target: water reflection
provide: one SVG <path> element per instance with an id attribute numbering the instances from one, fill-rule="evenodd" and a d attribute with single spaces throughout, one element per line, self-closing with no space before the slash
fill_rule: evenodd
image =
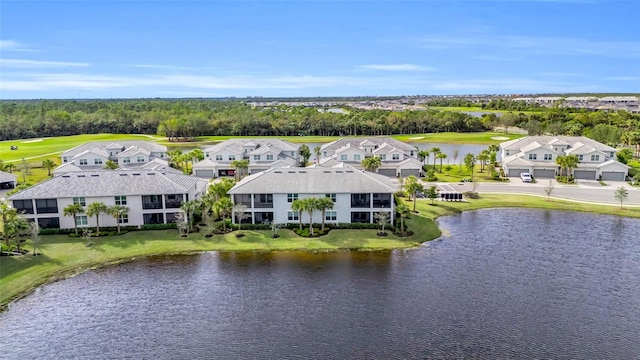
<path id="1" fill-rule="evenodd" d="M 387 359 L 440 358 L 639 358 L 640 348 L 637 341 L 640 330 L 640 266 L 640 242 L 636 241 L 640 220 L 545 210 L 501 209 L 465 213 L 439 219 L 442 226 L 450 231 L 450 237 L 415 250 L 376 252 L 269 252 L 207 253 L 196 256 L 158 257 L 90 272 L 49 286 L 13 305 L 8 312 L 0 315 L 0 354 L 7 358 L 120 358 L 321 359 L 382 358 Z"/>

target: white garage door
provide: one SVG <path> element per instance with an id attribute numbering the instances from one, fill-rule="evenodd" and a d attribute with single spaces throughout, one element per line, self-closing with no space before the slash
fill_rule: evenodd
<path id="1" fill-rule="evenodd" d="M 580 170 L 576 170 L 573 172 L 575 180 L 576 179 L 593 180 L 597 179 L 596 178 L 596 171 Z"/>
<path id="2" fill-rule="evenodd" d="M 195 176 L 202 178 L 209 178 L 209 179 L 214 177 L 213 174 L 213 170 L 201 169 L 196 169 L 195 174 Z"/>
<path id="3" fill-rule="evenodd" d="M 403 177 L 407 177 L 411 175 L 413 175 L 417 177 L 419 177 L 420 171 L 419 169 L 401 169 L 401 176 Z"/>
<path id="4" fill-rule="evenodd" d="M 527 169 L 509 169 L 509 177 L 519 177 L 521 173 L 527 173 L 530 171 Z"/>
<path id="5" fill-rule="evenodd" d="M 534 173 L 533 174 L 534 178 L 554 178 L 555 176 L 555 170 L 551 169 L 534 169 Z"/>
<path id="6" fill-rule="evenodd" d="M 394 169 L 378 169 L 378 172 L 379 174 L 391 177 L 396 177 L 396 170 Z"/>
<path id="7" fill-rule="evenodd" d="M 602 172 L 602 180 L 605 181 L 605 180 L 612 181 L 624 181 L 626 176 L 624 172 Z"/>

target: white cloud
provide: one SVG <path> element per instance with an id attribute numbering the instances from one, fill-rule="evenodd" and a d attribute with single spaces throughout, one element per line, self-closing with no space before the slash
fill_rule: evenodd
<path id="1" fill-rule="evenodd" d="M 87 67 L 91 65 L 87 63 L 67 62 L 49 61 L 45 61 L 22 59 L 0 59 L 0 67 L 9 68 L 49 68 L 72 67 Z"/>
<path id="2" fill-rule="evenodd" d="M 19 42 L 12 40 L 0 40 L 0 50 L 5 51 L 33 51 L 25 46 L 25 45 Z"/>
<path id="3" fill-rule="evenodd" d="M 361 65 L 360 68 L 371 70 L 388 71 L 429 71 L 433 70 L 432 68 L 418 65 L 410 64 L 385 64 L 387 65 L 381 64 L 373 64 L 371 65 Z"/>

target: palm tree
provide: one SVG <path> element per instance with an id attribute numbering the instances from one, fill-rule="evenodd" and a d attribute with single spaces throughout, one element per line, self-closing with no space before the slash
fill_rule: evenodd
<path id="1" fill-rule="evenodd" d="M 422 192 L 424 189 L 423 185 L 422 185 L 414 175 L 409 175 L 405 181 L 404 185 L 405 189 L 408 193 L 413 195 L 414 204 L 413 206 L 413 210 L 415 213 L 416 209 L 417 192 Z"/>
<path id="2" fill-rule="evenodd" d="M 443 159 L 446 159 L 447 157 L 448 156 L 444 153 L 439 153 L 435 156 L 440 160 L 440 173 L 442 173 L 443 165 Z"/>
<path id="3" fill-rule="evenodd" d="M 297 212 L 299 220 L 300 231 L 301 229 L 302 231 L 302 213 L 305 209 L 305 199 L 297 199 L 292 202 L 291 209 L 292 211 Z"/>
<path id="4" fill-rule="evenodd" d="M 376 157 L 368 157 L 361 161 L 361 166 L 366 169 L 365 170 L 369 171 L 374 172 L 381 166 L 381 160 L 379 157 L 375 156 Z"/>
<path id="5" fill-rule="evenodd" d="M 325 197 L 323 198 L 319 198 L 317 204 L 318 209 L 322 211 L 322 226 L 321 228 L 323 232 L 325 228 L 325 224 L 326 210 L 328 210 L 333 209 L 334 205 L 334 202 L 330 199 L 332 198 Z"/>
<path id="6" fill-rule="evenodd" d="M 233 213 L 237 214 L 237 219 L 238 231 L 239 235 L 241 231 L 241 224 L 243 220 L 247 218 L 247 216 L 248 216 L 246 212 L 247 208 L 245 205 L 241 204 L 237 204 L 233 206 Z"/>
<path id="7" fill-rule="evenodd" d="M 107 160 L 104 166 L 104 169 L 110 170 L 114 170 L 118 168 L 118 164 L 115 162 L 111 160 Z"/>
<path id="8" fill-rule="evenodd" d="M 81 204 L 77 203 L 76 203 L 66 206 L 63 210 L 63 215 L 66 216 L 72 217 L 74 222 L 75 234 L 78 235 L 78 229 L 77 227 L 76 216 L 84 212 L 84 209 Z"/>
<path id="9" fill-rule="evenodd" d="M 181 203 L 180 208 L 185 214 L 187 218 L 187 221 L 189 226 L 188 231 L 191 232 L 193 231 L 193 220 L 195 212 L 202 208 L 202 202 L 197 199 L 187 201 Z"/>
<path id="10" fill-rule="evenodd" d="M 436 160 L 437 154 L 441 153 L 441 149 L 438 147 L 432 147 L 430 150 L 434 157 L 434 169 L 435 171 L 436 164 Z"/>
<path id="11" fill-rule="evenodd" d="M 429 151 L 425 150 L 420 150 L 422 151 L 419 151 L 417 155 L 418 155 L 418 159 L 425 165 L 425 161 L 430 155 Z"/>
<path id="12" fill-rule="evenodd" d="M 557 156 L 556 160 L 556 164 L 559 165 L 560 169 L 560 176 L 562 176 L 562 173 L 565 168 L 567 168 L 566 164 L 567 164 L 566 156 L 559 155 L 561 156 Z M 566 173 L 565 174 L 566 176 Z"/>
<path id="13" fill-rule="evenodd" d="M 49 178 L 51 175 L 51 169 L 53 169 L 56 165 L 56 163 L 52 160 L 50 159 L 46 159 L 42 161 L 42 166 L 47 169 Z"/>
<path id="14" fill-rule="evenodd" d="M 465 156 L 464 161 L 465 165 L 470 171 L 472 181 L 474 178 L 474 169 L 476 162 L 477 159 L 474 154 L 470 153 L 469 153 Z"/>
<path id="15" fill-rule="evenodd" d="M 480 163 L 481 167 L 480 172 L 484 172 L 484 169 L 485 165 L 489 159 L 489 155 L 487 151 L 488 150 L 484 150 L 479 153 L 476 159 L 480 161 Z"/>
<path id="16" fill-rule="evenodd" d="M 400 229 L 402 233 L 403 232 L 405 231 L 404 226 L 404 220 L 408 214 L 410 210 L 407 206 L 403 204 L 400 204 L 396 206 L 396 211 L 400 216 L 401 221 L 401 225 Z"/>
<path id="17" fill-rule="evenodd" d="M 319 209 L 320 208 L 318 202 L 319 199 L 315 197 L 311 197 L 309 198 L 305 198 L 303 201 L 304 206 L 304 210 L 308 212 L 309 216 L 309 220 L 310 228 L 309 230 L 310 236 L 314 236 L 313 227 L 313 213 L 314 211 Z"/>
<path id="18" fill-rule="evenodd" d="M 94 216 L 96 217 L 96 235 L 98 238 L 100 234 L 99 227 L 99 217 L 102 213 L 106 213 L 108 209 L 106 205 L 104 203 L 100 202 L 94 202 L 90 204 L 89 204 L 87 208 L 86 214 L 91 217 Z"/>
<path id="19" fill-rule="evenodd" d="M 2 220 L 3 230 L 3 235 L 6 246 L 9 246 L 9 233 L 7 224 L 14 218 L 18 215 L 17 210 L 9 206 L 9 204 L 5 201 L 0 201 L 0 215 Z"/>
<path id="20" fill-rule="evenodd" d="M 120 233 L 120 218 L 125 215 L 128 214 L 129 208 L 125 206 L 121 205 L 116 205 L 109 207 L 106 212 L 115 218 L 117 227 L 117 231 L 119 235 Z"/>
<path id="21" fill-rule="evenodd" d="M 306 167 L 306 165 L 311 155 L 311 151 L 307 145 L 303 144 L 304 145 L 301 145 L 299 149 L 300 163 L 301 167 Z"/>
<path id="22" fill-rule="evenodd" d="M 216 201 L 213 205 L 215 210 L 222 218 L 223 231 L 227 232 L 226 231 L 226 223 L 225 221 L 227 217 L 233 210 L 233 203 L 232 203 L 230 198 L 226 197 L 224 197 Z"/>
<path id="23" fill-rule="evenodd" d="M 568 155 L 564 158 L 566 158 L 565 162 L 566 161 L 565 165 L 568 171 L 568 176 L 572 176 L 572 169 L 576 168 L 579 162 L 579 160 L 577 156 L 572 154 L 573 155 Z"/>
<path id="24" fill-rule="evenodd" d="M 628 197 L 628 192 L 625 188 L 624 186 L 619 186 L 621 187 L 617 188 L 614 194 L 615 199 L 619 200 L 620 201 L 620 205 L 621 209 L 623 207 L 623 203 Z"/>
<path id="25" fill-rule="evenodd" d="M 244 175 L 245 170 L 248 169 L 249 161 L 250 160 L 244 159 L 242 160 L 235 160 L 231 162 L 231 166 L 235 169 L 235 179 L 238 180 L 242 179 Z"/>
<path id="26" fill-rule="evenodd" d="M 196 162 L 201 161 L 205 158 L 205 155 L 202 149 L 196 148 L 186 154 L 191 162 L 193 167 Z"/>
<path id="27" fill-rule="evenodd" d="M 173 164 L 176 168 L 180 168 L 180 165 L 182 161 L 181 157 L 183 153 L 182 149 L 178 148 L 175 149 L 170 151 L 167 154 Z"/>
<path id="28" fill-rule="evenodd" d="M 320 162 L 321 148 L 320 146 L 316 146 L 315 148 L 314 146 L 314 152 L 316 159 L 316 163 L 318 163 Z"/>

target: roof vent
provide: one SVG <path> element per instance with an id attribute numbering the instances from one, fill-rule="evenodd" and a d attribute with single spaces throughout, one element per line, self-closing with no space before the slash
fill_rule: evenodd
<path id="1" fill-rule="evenodd" d="M 134 173 L 131 175 L 136 176 L 142 175 L 139 173 Z"/>
<path id="2" fill-rule="evenodd" d="M 70 175 L 63 175 L 60 177 L 66 178 L 70 178 Z"/>
<path id="3" fill-rule="evenodd" d="M 274 171 L 274 173 L 282 173 L 282 171 Z"/>
<path id="4" fill-rule="evenodd" d="M 99 177 L 99 174 L 91 174 L 91 177 Z"/>
<path id="5" fill-rule="evenodd" d="M 294 171 L 288 171 L 288 173 L 292 173 L 290 174 L 297 173 Z"/>
<path id="6" fill-rule="evenodd" d="M 346 173 L 353 173 L 355 172 L 351 170 L 347 170 Z"/>
<path id="7" fill-rule="evenodd" d="M 332 173 L 330 171 L 324 170 L 323 173 Z"/>
<path id="8" fill-rule="evenodd" d="M 119 176 L 128 176 L 128 174 L 124 173 L 120 173 Z"/>
<path id="9" fill-rule="evenodd" d="M 150 173 L 147 173 L 147 175 L 154 175 L 156 174 L 152 172 L 148 172 Z"/>
<path id="10" fill-rule="evenodd" d="M 81 174 L 77 175 L 77 177 L 85 177 L 85 175 L 84 174 Z"/>
<path id="11" fill-rule="evenodd" d="M 298 172 L 300 173 L 306 173 L 306 171 L 302 170 L 300 171 Z"/>
<path id="12" fill-rule="evenodd" d="M 338 170 L 336 171 L 334 172 L 336 173 L 343 173 L 343 171 Z"/>

